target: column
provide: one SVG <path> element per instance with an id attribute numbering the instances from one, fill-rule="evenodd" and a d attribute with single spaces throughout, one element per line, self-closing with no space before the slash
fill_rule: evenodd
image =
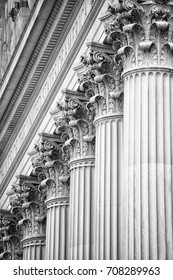
<path id="1" fill-rule="evenodd" d="M 11 211 L 17 218 L 18 222 L 16 227 L 22 238 L 21 242 L 23 251 L 23 260 L 41 260 L 45 259 L 45 229 L 46 221 L 44 201 L 44 194 L 38 190 L 39 183 L 37 178 L 31 176 L 17 175 L 18 181 L 13 187 L 14 192 L 16 193 L 16 197 L 11 201 L 12 207 Z"/>
<path id="2" fill-rule="evenodd" d="M 123 251 L 124 253 L 123 257 L 131 260 L 168 259 L 173 259 L 173 235 L 172 212 L 173 207 L 172 192 L 172 179 L 173 145 L 172 141 L 173 129 L 173 100 L 172 96 L 173 84 L 173 57 L 172 38 L 173 30 L 171 22 L 171 18 L 173 11 L 173 3 L 166 1 L 153 1 L 153 3 L 146 1 L 141 5 L 134 1 L 129 5 L 122 1 L 121 5 L 125 8 L 120 11 L 120 15 L 116 28 L 120 30 L 108 31 L 108 38 L 112 40 L 114 45 L 118 46 L 117 51 L 116 57 L 122 58 L 124 71 L 123 75 L 124 83 L 124 164 L 125 190 L 124 197 L 126 237 L 124 241 Z M 124 38 L 119 46 L 116 43 L 119 38 Z"/>
<path id="3" fill-rule="evenodd" d="M 89 57 L 84 61 L 92 75 L 91 79 L 93 86 L 93 94 L 87 106 L 89 110 L 94 109 L 95 113 L 94 123 L 96 128 L 96 141 L 95 152 L 96 160 L 95 165 L 96 203 L 96 233 L 95 237 L 96 243 L 96 259 L 102 260 L 109 259 L 121 259 L 122 250 L 121 249 L 123 240 L 122 215 L 122 196 L 123 186 L 122 179 L 123 157 L 123 96 L 121 78 L 121 69 L 117 67 L 117 66 L 113 60 L 114 51 L 108 46 L 92 42 L 88 46 L 90 49 Z"/>
<path id="4" fill-rule="evenodd" d="M 40 145 L 38 148 L 45 165 L 35 166 L 35 171 L 37 175 L 42 177 L 42 181 L 40 186 L 40 190 L 44 190 L 46 194 L 45 204 L 47 209 L 46 236 L 46 254 L 45 259 L 50 260 L 68 260 L 69 244 L 69 184 L 70 178 L 69 174 L 68 161 L 62 153 L 61 147 L 63 142 L 58 134 L 57 135 L 42 133 L 38 135 L 40 135 Z M 45 174 L 45 178 L 41 175 Z"/>
<path id="5" fill-rule="evenodd" d="M 70 153 L 70 215 L 70 222 L 69 226 L 70 230 L 70 245 L 69 259 L 76 260 L 88 260 L 95 259 L 95 246 L 94 241 L 95 219 L 95 186 L 94 182 L 95 164 L 94 150 L 95 144 L 95 139 L 92 115 L 87 113 L 86 104 L 87 99 L 84 92 L 74 92 L 67 89 L 64 93 L 66 104 L 68 119 L 68 138 L 63 147 L 64 153 Z"/>

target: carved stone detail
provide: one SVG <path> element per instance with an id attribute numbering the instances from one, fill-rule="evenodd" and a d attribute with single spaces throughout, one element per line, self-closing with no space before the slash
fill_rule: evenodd
<path id="1" fill-rule="evenodd" d="M 46 192 L 46 199 L 48 199 L 56 197 L 69 196 L 69 170 L 68 163 L 69 157 L 63 152 L 62 148 L 64 143 L 63 139 L 65 131 L 62 125 L 62 129 L 59 128 L 56 135 L 44 133 L 39 134 L 40 136 L 40 143 L 34 147 L 39 151 L 39 155 L 38 160 L 34 167 L 34 171 L 38 178 L 42 179 L 39 189 L 42 190 L 44 189 Z M 40 157 L 43 160 L 39 160 Z M 41 163 L 39 166 L 39 162 Z"/>
<path id="2" fill-rule="evenodd" d="M 112 46 L 116 53 L 115 55 L 115 59 L 122 59 L 123 63 L 124 71 L 129 69 L 136 68 L 143 66 L 153 66 L 157 65 L 160 66 L 173 67 L 173 60 L 172 58 L 173 50 L 172 46 L 173 42 L 173 19 L 172 15 L 173 11 L 173 4 L 168 1 L 145 1 L 125 0 L 119 2 L 118 6 L 116 1 L 111 1 L 111 5 L 109 7 L 109 12 L 113 15 L 113 19 L 109 23 L 105 23 L 105 31 L 107 35 L 107 40 L 112 43 Z"/>
<path id="3" fill-rule="evenodd" d="M 21 237 L 21 232 L 16 229 L 17 222 L 17 218 L 11 214 L 9 213 L 7 214 L 0 214 L 0 259 L 10 259 L 17 260 L 22 258 L 22 254 Z"/>
<path id="4" fill-rule="evenodd" d="M 85 76 L 89 73 L 88 77 L 90 85 L 90 93 L 92 87 L 92 95 L 90 95 L 89 103 L 87 105 L 88 110 L 91 112 L 95 112 L 95 118 L 109 114 L 122 114 L 123 110 L 123 84 L 121 76 L 123 67 L 121 58 L 115 55 L 115 51 L 110 49 L 109 45 L 107 46 L 103 44 L 99 44 L 94 42 L 90 42 L 92 43 L 88 43 L 89 51 L 88 57 L 83 57 L 81 58 L 86 67 L 86 73 L 82 75 Z M 84 87 L 86 83 L 84 80 L 83 85 L 84 83 Z"/>
<path id="5" fill-rule="evenodd" d="M 89 112 L 86 107 L 87 101 L 88 100 L 83 93 L 78 94 L 78 92 L 71 91 L 66 89 L 64 92 L 65 100 L 65 104 L 60 106 L 58 105 L 64 117 L 64 124 L 57 125 L 56 132 L 57 134 L 60 131 L 65 130 L 63 135 L 66 140 L 63 146 L 63 151 L 64 155 L 69 155 L 71 160 L 88 156 L 94 156 L 95 136 L 95 128 L 93 122 L 94 115 L 92 111 Z M 91 89 L 92 87 L 89 81 L 84 80 L 84 82 L 80 85 L 82 89 L 86 88 L 86 91 Z"/>
<path id="6" fill-rule="evenodd" d="M 39 189 L 39 181 L 35 178 L 30 176 L 26 176 L 18 175 L 18 181 L 13 187 L 14 192 L 16 193 L 16 197 L 12 199 L 10 203 L 11 205 L 11 210 L 12 214 L 19 217 L 19 220 L 17 225 L 17 229 L 22 231 L 23 238 L 33 237 L 43 235 L 45 235 L 46 210 L 44 201 L 45 199 L 45 192 Z"/>

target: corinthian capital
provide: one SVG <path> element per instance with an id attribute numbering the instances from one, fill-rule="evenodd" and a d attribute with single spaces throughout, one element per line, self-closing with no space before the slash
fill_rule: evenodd
<path id="1" fill-rule="evenodd" d="M 44 235 L 45 233 L 45 219 L 46 217 L 44 199 L 45 201 L 45 196 L 44 192 L 39 192 L 39 182 L 36 177 L 21 175 L 17 176 L 17 182 L 13 185 L 13 189 L 16 195 L 10 202 L 11 206 L 11 211 L 13 215 L 18 218 L 17 228 L 21 233 L 23 238 Z"/>
<path id="2" fill-rule="evenodd" d="M 123 108 L 122 104 L 123 96 L 123 84 L 121 76 L 122 72 L 122 62 L 121 57 L 115 56 L 115 52 L 110 45 L 96 43 L 93 42 L 88 43 L 89 52 L 88 56 L 84 58 L 82 56 L 82 60 L 86 67 L 86 73 L 90 72 L 90 82 L 93 86 L 93 93 L 90 97 L 87 107 L 90 112 L 94 107 L 95 115 L 96 113 L 96 118 L 104 115 L 111 114 L 122 114 Z"/>
<path id="3" fill-rule="evenodd" d="M 67 89 L 63 91 L 65 103 L 62 107 L 63 114 L 67 115 L 66 116 L 66 140 L 63 147 L 63 150 L 65 154 L 69 152 L 70 154 L 70 160 L 71 160 L 87 156 L 94 156 L 95 136 L 95 132 L 93 124 L 93 117 L 94 117 L 92 113 L 88 112 L 86 105 L 88 100 L 83 92 L 73 91 Z"/>
<path id="4" fill-rule="evenodd" d="M 173 4 L 171 1 L 152 0 L 154 1 L 145 1 L 125 0 L 118 3 L 116 1 L 112 1 L 108 8 L 109 12 L 106 19 L 102 18 L 105 27 L 105 31 L 107 36 L 107 40 L 112 43 L 112 46 L 115 51 L 115 58 L 121 58 L 123 62 L 123 68 L 126 70 L 144 66 L 158 66 L 173 67 L 173 61 L 172 57 L 173 53 Z M 112 14 L 111 19 L 108 20 L 110 14 Z"/>
<path id="5" fill-rule="evenodd" d="M 35 174 L 41 179 L 42 178 L 39 190 L 45 190 L 46 194 L 46 199 L 65 196 L 69 196 L 69 177 L 68 158 L 63 152 L 62 147 L 64 143 L 63 137 L 66 131 L 62 124 L 62 122 L 60 127 L 56 124 L 55 134 L 39 133 L 40 139 L 39 143 L 37 144 L 37 148 L 39 155 L 42 159 L 42 165 L 36 165 L 34 169 Z M 68 180 L 62 180 L 62 178 L 66 178 Z"/>

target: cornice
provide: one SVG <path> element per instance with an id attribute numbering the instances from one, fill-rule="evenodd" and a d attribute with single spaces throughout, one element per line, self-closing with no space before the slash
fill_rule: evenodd
<path id="1" fill-rule="evenodd" d="M 51 62 L 53 63 L 52 57 L 52 53 L 56 51 L 54 49 L 56 45 L 60 48 L 62 38 L 66 30 L 66 29 L 70 27 L 70 21 L 71 17 L 70 14 L 73 8 L 76 7 L 76 13 L 81 6 L 82 0 L 78 6 L 78 10 L 75 4 L 75 0 L 70 1 L 66 0 L 62 11 L 60 4 L 63 1 L 57 1 L 55 5 L 40 37 L 33 52 L 29 61 L 17 86 L 9 103 L 1 120 L 0 125 L 0 130 L 1 134 L 0 138 L 1 142 L 0 149 L 0 153 L 3 151 L 17 124 L 26 107 L 28 101 L 31 105 L 37 94 L 35 89 L 44 81 L 43 77 L 49 72 Z M 55 25 L 54 21 L 56 21 L 56 27 L 52 33 L 51 29 L 53 24 Z M 49 39 L 46 47 L 45 42 Z M 51 32 L 51 36 L 50 38 L 49 32 Z M 41 58 L 39 58 L 41 52 Z M 33 74 L 33 68 L 35 69 Z M 44 53 L 42 50 L 43 47 Z M 39 80 L 42 79 L 42 81 Z"/>
<path id="2" fill-rule="evenodd" d="M 69 54 L 68 58 L 64 64 L 60 73 L 57 78 L 46 99 L 44 104 L 37 117 L 30 131 L 30 133 L 25 139 L 13 163 L 10 167 L 2 183 L 0 191 L 0 197 L 1 197 L 10 181 L 16 170 L 18 166 L 18 164 L 25 154 L 36 132 L 39 128 L 41 123 L 43 120 L 55 97 L 57 91 L 60 87 L 64 79 L 71 67 L 75 58 L 84 42 L 90 29 L 94 22 L 97 17 L 100 10 L 105 1 L 103 0 L 99 0 L 94 2 L 92 9 L 89 14 L 81 30 L 79 35 L 74 44 Z M 8 150 L 6 153 L 7 154 Z"/>
<path id="3" fill-rule="evenodd" d="M 43 5 L 43 0 L 39 1 L 39 0 L 36 1 L 35 9 L 33 9 L 29 17 L 25 27 L 23 31 L 15 48 L 11 58 L 8 64 L 4 74 L 0 82 L 0 94 L 1 104 L 0 117 L 2 117 L 4 110 L 5 112 L 6 103 L 11 97 L 10 90 L 8 96 L 9 94 L 8 99 L 5 99 L 5 94 L 9 84 L 11 82 L 10 80 L 12 75 L 16 69 L 16 60 L 18 60 L 19 65 L 20 63 L 20 59 L 24 58 L 23 59 L 23 63 L 20 65 L 21 67 L 21 71 L 19 71 L 19 66 L 18 68 L 18 79 L 15 78 L 16 84 L 17 86 L 17 84 L 20 79 L 20 74 L 22 73 L 26 63 L 26 58 L 28 61 L 28 58 L 31 54 L 34 48 L 36 41 L 35 36 L 31 36 L 38 32 L 37 37 L 41 34 L 42 29 L 38 28 L 38 23 L 36 19 L 38 20 L 42 11 Z M 29 38 L 33 38 L 32 39 L 33 46 L 32 44 L 30 44 L 28 49 L 28 44 L 26 44 Z M 48 8 L 48 12 L 50 12 L 51 8 L 52 8 L 53 2 L 52 3 L 51 7 L 50 5 L 50 10 Z M 28 53 L 25 57 L 24 55 L 25 51 Z M 44 22 L 44 17 L 42 17 L 42 22 Z M 14 90 L 14 86 L 9 88 Z M 45 20 L 46 22 L 46 18 L 45 16 Z M 34 25 L 34 30 L 33 28 Z"/>

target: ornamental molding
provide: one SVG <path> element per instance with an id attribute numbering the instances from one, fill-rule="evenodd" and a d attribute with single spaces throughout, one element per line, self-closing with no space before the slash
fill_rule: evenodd
<path id="1" fill-rule="evenodd" d="M 31 245 L 38 246 L 40 245 L 43 246 L 45 245 L 45 235 L 38 235 L 40 236 L 28 237 L 30 238 L 25 238 L 21 241 L 22 243 L 23 248 L 33 246 Z"/>
<path id="2" fill-rule="evenodd" d="M 30 85 L 28 83 L 28 88 L 24 90 L 23 94 L 27 100 L 23 102 L 20 106 L 20 108 L 24 109 L 24 103 L 28 102 L 28 99 L 31 94 L 31 86 L 32 88 L 32 92 L 38 82 L 38 76 L 40 77 L 41 73 L 40 68 L 45 69 L 44 67 L 48 60 L 52 59 L 52 51 L 56 44 L 57 44 L 56 48 L 61 45 L 60 41 L 63 36 L 61 33 L 63 29 L 58 27 L 68 20 L 71 21 L 74 17 L 73 13 L 69 16 L 70 12 L 74 7 L 75 1 L 65 1 L 68 3 L 64 6 L 62 0 L 57 2 L 53 0 L 47 6 L 42 3 L 44 1 L 38 1 L 37 8 L 34 17 L 37 18 L 39 12 L 42 17 L 43 23 L 45 25 L 40 35 L 40 30 L 36 30 L 40 36 L 38 43 L 33 38 L 32 40 L 33 33 L 30 34 L 31 40 L 35 41 L 35 46 L 33 50 L 31 47 L 27 49 L 27 43 L 25 48 L 23 51 L 27 53 L 25 56 L 28 58 L 29 53 L 31 57 L 28 63 L 21 54 L 19 55 L 16 54 L 17 51 L 21 50 L 21 48 L 16 48 L 8 66 L 2 81 L 1 83 L 1 87 L 2 94 L 8 87 L 8 91 L 12 96 L 12 97 L 4 113 L 2 125 L 6 122 L 7 116 L 6 110 L 9 114 L 15 104 L 16 97 L 21 93 L 21 88 L 23 88 L 24 83 L 26 83 L 29 75 L 34 67 L 33 79 L 31 81 Z M 12 61 L 16 59 L 16 55 L 19 60 L 23 60 L 22 66 L 18 67 L 18 71 L 21 75 L 20 80 L 15 82 L 16 88 L 14 93 L 9 89 L 10 87 L 8 78 L 8 74 L 9 68 L 13 66 Z M 48 46 L 43 53 L 40 49 L 48 38 L 49 40 L 46 44 Z M 38 62 L 37 60 L 37 66 L 33 67 L 35 62 L 40 52 L 42 56 Z M 75 15 L 79 10 L 82 5 L 78 3 L 76 6 L 76 10 Z M 48 19 L 44 20 L 46 12 L 46 16 L 50 12 L 52 7 L 53 7 L 52 11 Z M 28 24 L 30 26 L 32 22 L 28 22 L 27 26 L 29 30 Z M 68 30 L 71 25 L 68 21 Z M 50 38 L 50 32 L 52 36 L 52 41 Z M 20 41 L 22 41 L 23 37 L 22 35 Z M 27 94 L 29 90 L 30 91 L 30 95 Z M 64 41 L 67 36 L 64 36 Z M 46 72 L 50 70 L 49 67 Z M 34 88 L 33 86 L 31 84 L 35 84 Z M 51 30 L 53 26 L 54 30 Z M 37 79 L 34 80 L 35 76 Z M 33 52 L 31 54 L 31 49 Z M 19 81 L 19 86 L 17 84 Z M 15 119 L 17 122 L 17 117 Z M 60 11 L 60 14 L 57 13 Z M 0 129 L 2 129 L 1 125 Z"/>
<path id="3" fill-rule="evenodd" d="M 101 116 L 95 119 L 94 122 L 95 126 L 97 126 L 97 124 L 105 123 L 109 122 L 107 123 L 116 122 L 122 121 L 123 117 L 123 112 L 122 114 L 118 113 L 115 114 L 113 114 L 102 116 Z"/>
<path id="4" fill-rule="evenodd" d="M 124 72 L 122 76 L 123 76 L 124 79 L 127 75 L 130 76 L 128 75 L 144 74 L 142 73 L 147 74 L 151 72 L 152 73 L 160 73 L 168 75 L 172 75 L 173 74 L 173 70 L 172 68 L 162 67 L 148 67 L 150 68 L 146 67 L 140 67 L 137 69 L 132 69 Z"/>
<path id="5" fill-rule="evenodd" d="M 16 140 L 20 134 L 23 130 L 23 126 L 27 125 L 27 120 L 28 114 L 30 109 L 29 106 L 22 116 L 22 121 L 18 122 L 18 127 L 22 127 L 20 131 L 16 129 L 15 132 L 10 140 L 9 146 L 5 148 L 1 158 L 1 162 L 0 177 L 3 183 L 0 192 L 2 194 L 10 181 L 12 176 L 13 176 L 17 166 L 19 162 L 28 148 L 31 140 L 30 135 L 31 134 L 33 135 L 38 130 L 40 125 L 44 118 L 48 108 L 52 105 L 51 104 L 60 85 L 63 81 L 73 63 L 73 58 L 75 58 L 85 40 L 87 35 L 97 16 L 105 0 L 98 1 L 100 2 L 95 2 L 80 32 L 80 36 L 76 40 L 70 52 L 71 56 L 70 60 L 65 61 L 64 65 L 60 73 L 51 89 L 50 88 L 49 93 L 46 99 L 46 107 L 44 103 L 41 107 L 39 116 L 33 118 L 37 121 L 32 122 L 32 126 L 30 129 L 30 133 L 28 135 L 28 130 L 22 141 L 23 142 L 19 141 L 20 145 L 20 150 L 19 148 L 15 154 L 14 151 L 14 145 L 17 145 Z M 10 153 L 14 154 L 12 161 L 8 162 L 8 157 Z M 36 89 L 36 94 L 38 97 L 38 90 L 40 90 L 40 87 Z M 33 96 L 32 100 L 31 104 L 33 104 L 33 100 L 35 100 L 35 96 Z M 26 122 L 24 124 L 23 121 L 26 118 Z M 66 39 L 66 34 L 64 36 Z M 8 138 L 9 140 L 9 135 Z"/>
<path id="6" fill-rule="evenodd" d="M 47 209 L 55 207 L 65 206 L 69 206 L 69 196 L 63 196 L 61 197 L 57 197 L 49 199 L 46 201 Z"/>
<path id="7" fill-rule="evenodd" d="M 93 157 L 87 156 L 89 157 L 81 158 L 70 161 L 70 170 L 72 170 L 76 168 L 89 167 L 94 167 L 95 165 L 95 159 L 94 155 Z"/>

